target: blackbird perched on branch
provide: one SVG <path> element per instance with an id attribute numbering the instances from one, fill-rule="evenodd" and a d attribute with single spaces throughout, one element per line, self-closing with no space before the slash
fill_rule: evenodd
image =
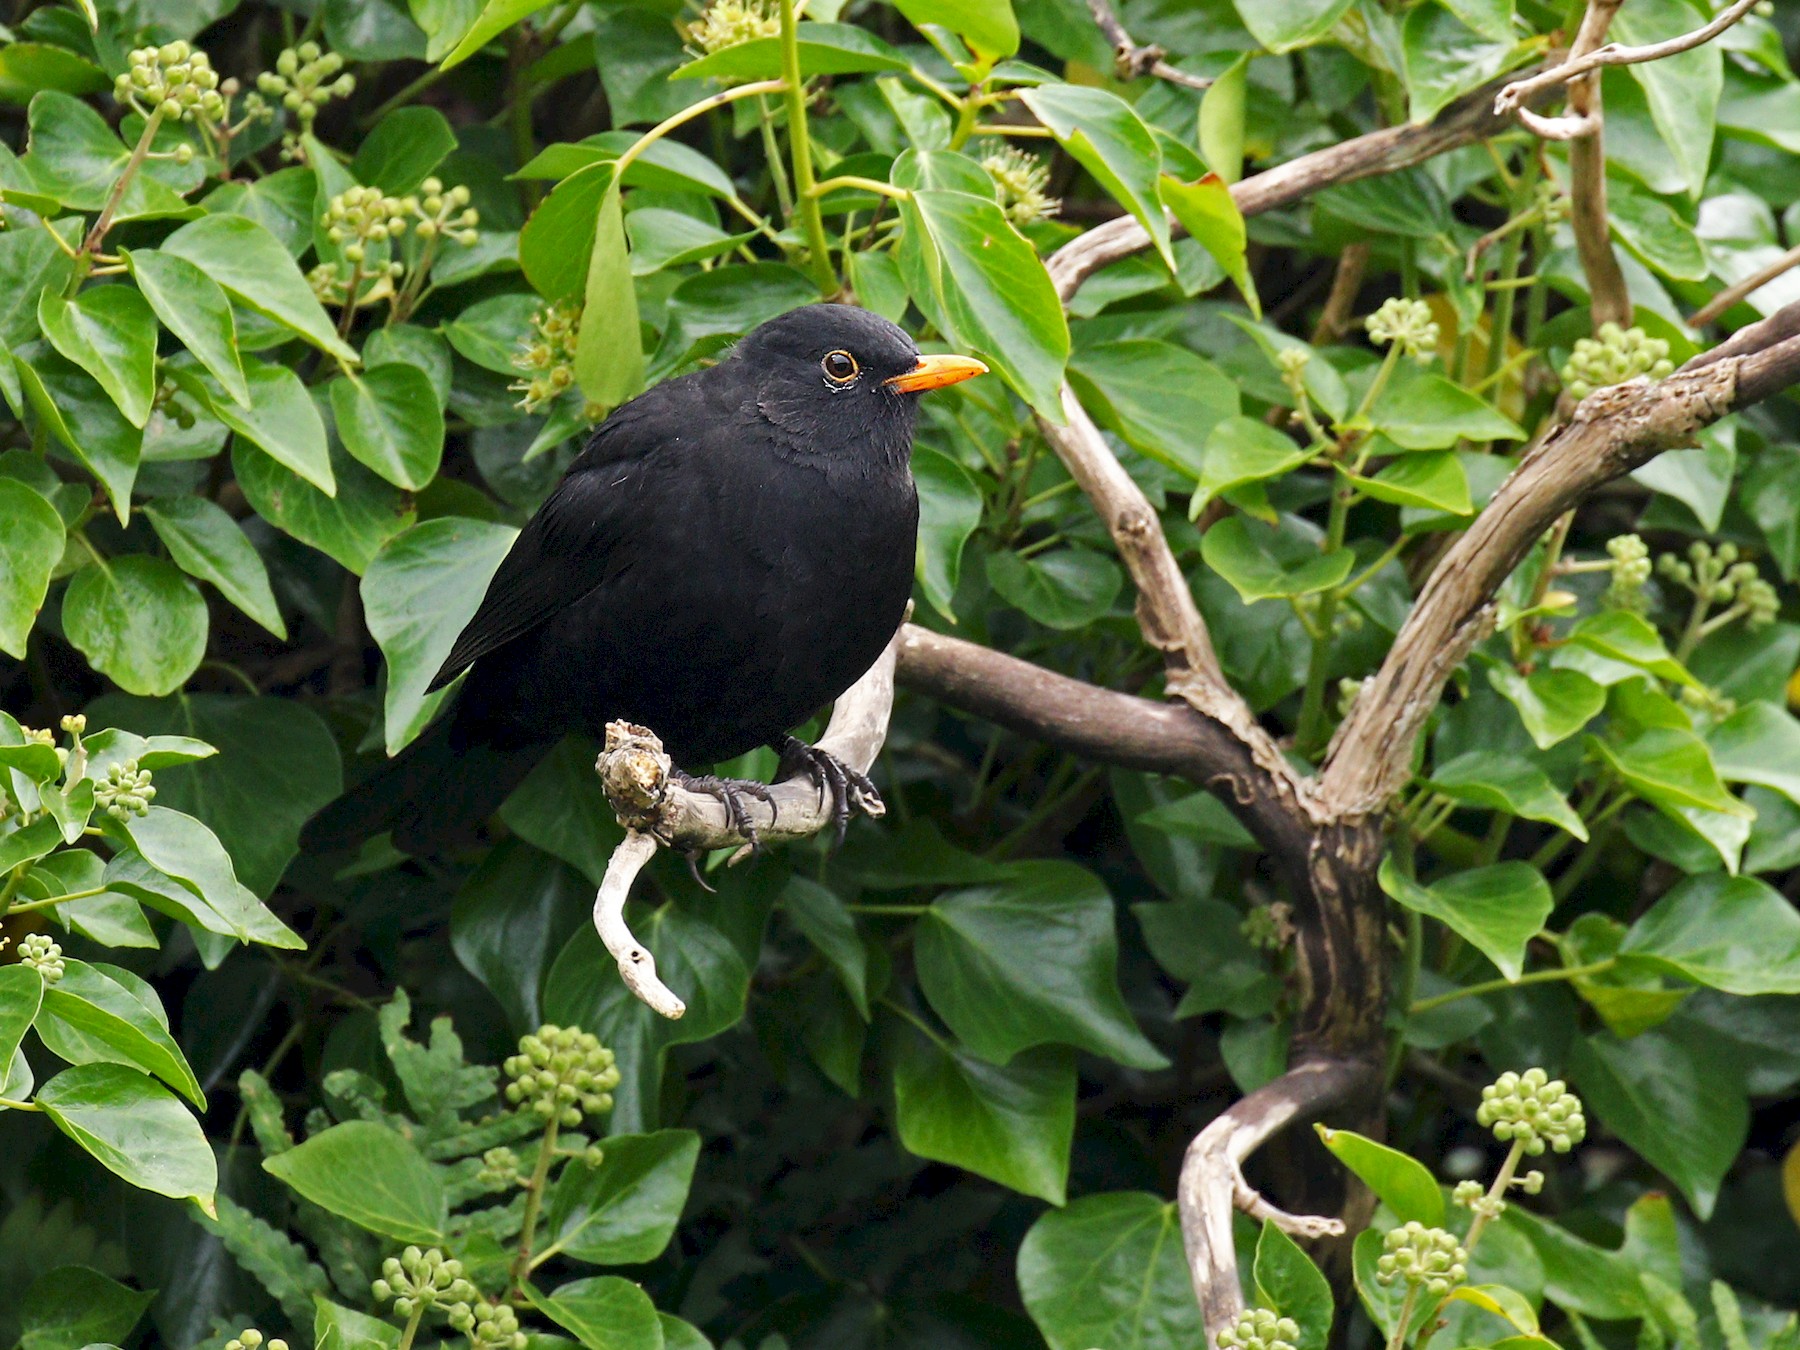
<path id="1" fill-rule="evenodd" d="M 709 765 L 766 744 L 782 752 L 784 771 L 806 768 L 846 811 L 848 784 L 873 795 L 867 780 L 787 733 L 859 678 L 898 629 L 911 590 L 919 511 L 909 461 L 918 394 L 983 373 L 986 366 L 966 356 L 921 355 L 904 330 L 864 309 L 820 304 L 794 310 L 756 328 L 718 365 L 658 385 L 612 413 L 524 528 L 434 681 L 436 689 L 469 672 L 450 709 L 401 754 L 310 821 L 302 839 L 309 849 L 341 848 L 387 828 L 399 848 L 415 853 L 439 851 L 468 837 L 565 733 L 600 735 L 611 720 L 627 719 L 655 730 L 678 765 Z M 688 785 L 714 792 L 741 821 L 740 794 L 763 795 L 762 785 L 683 776 Z"/>

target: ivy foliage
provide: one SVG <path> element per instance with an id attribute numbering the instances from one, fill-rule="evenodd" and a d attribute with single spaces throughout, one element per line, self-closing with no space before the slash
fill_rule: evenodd
<path id="1" fill-rule="evenodd" d="M 1596 325 L 1571 228 L 1569 150 L 1515 131 L 1244 218 L 1229 185 L 1380 127 L 1422 122 L 1565 42 L 1579 13 L 1539 0 L 1124 0 L 1116 17 L 1186 79 L 1121 75 L 1110 42 L 1077 0 L 562 0 L 80 0 L 21 8 L 0 41 L 0 841 L 0 1344 L 410 1350 L 425 1337 L 487 1347 L 1189 1347 L 1203 1336 L 1171 1202 L 1181 1149 L 1224 1099 L 1276 1078 L 1291 1057 L 1295 912 L 1241 824 L 1194 785 L 1093 765 L 904 694 L 880 771 L 890 819 L 741 867 L 653 865 L 631 919 L 689 1012 L 669 1023 L 629 997 L 587 920 L 617 830 L 580 743 L 562 745 L 504 805 L 484 848 L 416 863 L 375 842 L 342 871 L 297 854 L 300 824 L 440 709 L 428 684 L 513 538 L 601 417 L 649 384 L 708 362 L 757 323 L 820 297 L 849 297 L 997 373 L 926 402 L 913 464 L 922 502 L 916 621 L 1108 687 L 1158 691 L 1111 538 L 1044 437 L 1074 395 L 1158 513 L 1233 683 L 1300 761 L 1316 762 L 1441 551 L 1571 401 L 1628 379 L 1658 380 L 1705 344 L 1687 316 L 1785 253 L 1800 217 L 1800 26 L 1784 4 L 1683 55 L 1604 72 L 1606 184 L 1631 321 Z M 1280 1174 L 1360 1178 L 1381 1204 L 1350 1250 L 1352 1304 L 1280 1228 L 1240 1223 L 1249 1312 L 1218 1341 L 1234 1350 L 1321 1350 L 1326 1344 L 1795 1350 L 1800 1210 L 1800 725 L 1791 709 L 1800 651 L 1800 414 L 1783 399 L 1716 424 L 1573 512 L 1523 558 L 1423 737 L 1379 876 L 1393 935 L 1388 1141 L 1328 1128 Z M 1150 240 L 1060 299 L 1045 260 L 1086 228 L 1119 216 Z M 1650 43 L 1704 24 L 1704 0 L 1630 0 L 1612 35 Z M 1720 315 L 1726 333 L 1796 297 L 1784 272 Z"/>

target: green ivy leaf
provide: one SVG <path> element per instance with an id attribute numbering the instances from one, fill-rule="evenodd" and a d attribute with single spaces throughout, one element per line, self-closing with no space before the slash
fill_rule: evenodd
<path id="1" fill-rule="evenodd" d="M 936 900 L 918 922 L 916 940 L 919 981 L 932 1006 L 972 1053 L 995 1064 L 1009 1064 L 1020 1051 L 1052 1043 L 1069 1044 L 1135 1068 L 1162 1068 L 1168 1061 L 1139 1031 L 1118 992 L 1117 945 L 1111 895 L 1093 874 L 1067 863 L 1039 862 L 1019 865 L 1006 882 L 952 892 Z"/>
<path id="2" fill-rule="evenodd" d="M 601 199 L 595 224 L 593 245 L 586 274 L 581 324 L 578 333 L 573 372 L 586 398 L 610 410 L 639 393 L 644 386 L 645 370 L 636 293 L 624 228 L 618 182 L 611 183 Z"/>
<path id="3" fill-rule="evenodd" d="M 53 505 L 26 484 L 15 478 L 0 477 L 0 520 L 7 522 L 0 534 L 0 648 L 19 662 L 25 660 L 27 641 L 46 597 L 50 579 L 63 555 L 66 540 L 64 523 Z"/>
<path id="4" fill-rule="evenodd" d="M 10 1065 L 39 1009 L 46 983 L 34 968 L 15 962 L 0 967 L 0 1064 Z"/>
<path id="5" fill-rule="evenodd" d="M 44 1084 L 33 1099 L 55 1125 L 106 1168 L 136 1187 L 179 1199 L 192 1198 L 209 1214 L 213 1213 L 217 1171 L 212 1149 L 195 1118 L 165 1089 L 140 1071 L 110 1063 L 93 1063 L 67 1068 Z"/>
<path id="6" fill-rule="evenodd" d="M 1082 629 L 1109 612 L 1125 582 L 1119 567 L 1104 555 L 1085 548 L 1069 547 L 1025 557 L 1009 550 L 987 555 L 986 574 L 995 591 L 1005 600 L 1046 626 L 1063 630 Z"/>
<path id="7" fill-rule="evenodd" d="M 664 1339 L 659 1317 L 648 1295 L 637 1285 L 619 1276 L 599 1276 L 564 1284 L 547 1297 L 528 1284 L 524 1290 L 535 1308 L 576 1337 L 585 1350 L 664 1350 Z"/>
<path id="8" fill-rule="evenodd" d="M 1022 90 L 1019 97 L 1073 159 L 1088 171 L 1107 193 L 1141 224 L 1169 270 L 1175 271 L 1168 224 L 1158 186 L 1163 157 L 1154 136 L 1130 104 L 1106 90 L 1073 84 L 1046 83 Z"/>
<path id="9" fill-rule="evenodd" d="M 917 1156 L 954 1165 L 1060 1207 L 1064 1201 L 1074 1121 L 1075 1075 L 1073 1053 L 1064 1046 L 1043 1046 L 1021 1052 L 1003 1067 L 992 1065 L 960 1047 L 919 1033 L 904 1036 L 894 1074 L 897 1129 L 903 1146 Z"/>
<path id="10" fill-rule="evenodd" d="M 1203 447 L 1216 427 L 1240 411 L 1238 387 L 1219 368 L 1184 347 L 1153 339 L 1126 339 L 1085 346 L 1071 357 L 1068 377 L 1101 424 L 1119 433 L 1134 449 L 1192 479 L 1204 471 Z"/>
<path id="11" fill-rule="evenodd" d="M 807 21 L 796 25 L 799 70 L 802 77 L 872 72 L 905 72 L 910 68 L 904 54 L 875 34 L 851 25 Z M 668 77 L 673 80 L 710 78 L 736 84 L 782 77 L 783 69 L 780 38 L 774 36 L 743 41 L 685 63 Z"/>
<path id="12" fill-rule="evenodd" d="M 542 298 L 553 301 L 572 299 L 583 290 L 589 268 L 600 204 L 613 186 L 614 174 L 610 159 L 594 161 L 563 179 L 537 207 L 524 225 L 519 240 L 519 260 L 526 278 Z"/>
<path id="13" fill-rule="evenodd" d="M 1749 1107 L 1740 1081 L 1727 1065 L 1707 1058 L 1659 1028 L 1622 1042 L 1608 1032 L 1577 1039 L 1570 1046 L 1569 1071 L 1587 1109 L 1682 1191 L 1702 1223 L 1711 1215 L 1723 1178 L 1744 1146 L 1749 1127 Z"/>
<path id="14" fill-rule="evenodd" d="M 1406 17 L 1401 32 L 1405 84 L 1409 99 L 1409 117 L 1414 126 L 1426 124 L 1451 102 L 1501 73 L 1513 60 L 1516 49 L 1509 32 L 1496 34 L 1474 31 L 1454 13 L 1437 5 L 1428 4 L 1415 7 Z"/>
<path id="15" fill-rule="evenodd" d="M 1020 35 L 1011 0 L 896 0 L 896 6 L 914 26 L 931 24 L 940 25 L 959 35 L 977 55 L 990 61 L 1013 55 L 1019 49 Z"/>
<path id="16" fill-rule="evenodd" d="M 90 286 L 69 300 L 47 289 L 38 298 L 38 318 L 45 337 L 59 353 L 89 373 L 100 384 L 128 422 L 140 429 L 147 425 L 156 391 L 157 317 L 143 296 L 131 285 Z"/>
<path id="17" fill-rule="evenodd" d="M 380 1124 L 356 1119 L 329 1127 L 293 1148 L 263 1159 L 263 1169 L 284 1182 L 303 1198 L 371 1232 L 403 1242 L 426 1244 L 440 1241 L 446 1218 L 446 1200 L 435 1170 L 404 1137 Z"/>
<path id="18" fill-rule="evenodd" d="M 1583 618 L 1568 634 L 1569 642 L 1662 679 L 1697 688 L 1698 682 L 1668 651 L 1656 629 L 1641 616 L 1622 610 L 1609 610 Z"/>
<path id="19" fill-rule="evenodd" d="M 445 419 L 430 377 L 416 365 L 394 362 L 339 376 L 329 384 L 329 394 L 337 431 L 350 455 L 395 486 L 415 491 L 426 487 L 436 476 L 444 448 Z"/>
<path id="20" fill-rule="evenodd" d="M 1690 197 L 1699 198 L 1709 172 L 1723 82 L 1723 52 L 1714 44 L 1704 44 L 1658 61 L 1627 68 L 1643 91 L 1656 127 L 1686 181 Z M 1644 0 L 1616 19 L 1611 32 L 1619 42 L 1636 45 L 1657 43 L 1703 26 L 1710 16 L 1688 0 Z"/>
<path id="21" fill-rule="evenodd" d="M 131 493 L 141 459 L 143 432 L 126 420 L 98 383 L 86 372 L 44 347 L 12 353 L 24 395 L 35 413 L 54 435 L 101 484 L 121 524 L 129 521 Z"/>
<path id="22" fill-rule="evenodd" d="M 160 250 L 183 258 L 203 270 L 238 302 L 283 326 L 340 361 L 355 364 L 359 359 L 354 348 L 343 342 L 295 262 L 279 239 L 255 220 L 241 215 L 208 215 L 182 226 L 164 240 Z"/>
<path id="23" fill-rule="evenodd" d="M 250 541 L 229 514 L 208 498 L 197 496 L 163 497 L 144 504 L 144 513 L 176 563 L 192 577 L 211 583 L 236 607 L 282 641 L 288 634 L 272 591 L 265 566 Z"/>
<path id="24" fill-rule="evenodd" d="M 1262 46 L 1273 52 L 1280 53 L 1311 44 L 1325 37 L 1350 8 L 1353 0 L 1234 0 L 1235 8 L 1246 27 Z"/>
<path id="25" fill-rule="evenodd" d="M 1479 751 L 1466 752 L 1436 767 L 1427 781 L 1432 789 L 1452 799 L 1555 825 L 1582 841 L 1588 840 L 1588 829 L 1544 771 L 1522 757 L 1501 752 Z"/>
<path id="26" fill-rule="evenodd" d="M 440 70 L 449 70 L 477 53 L 493 39 L 510 27 L 542 9 L 551 0 L 485 0 L 472 22 L 440 64 Z"/>
<path id="27" fill-rule="evenodd" d="M 1258 1237 L 1252 1269 L 1257 1304 L 1295 1321 L 1300 1330 L 1295 1350 L 1326 1350 L 1336 1304 L 1328 1281 L 1298 1244 L 1271 1221 L 1265 1219 Z"/>
<path id="28" fill-rule="evenodd" d="M 213 374 L 182 364 L 170 364 L 166 368 L 173 379 L 227 427 L 266 453 L 272 460 L 328 497 L 335 495 L 337 484 L 324 422 L 308 390 L 295 371 L 286 366 L 244 357 L 240 377 L 251 398 L 247 407 L 235 403 Z M 234 464 L 240 449 L 234 443 Z"/>
<path id="29" fill-rule="evenodd" d="M 1539 749 L 1548 750 L 1583 728 L 1603 709 L 1606 701 L 1606 690 L 1585 674 L 1573 670 L 1545 668 L 1524 676 L 1510 666 L 1495 665 L 1488 668 L 1488 682 L 1516 708 L 1527 731 Z"/>
<path id="30" fill-rule="evenodd" d="M 1415 1222 L 1438 1227 L 1444 1222 L 1445 1206 L 1441 1187 L 1428 1169 L 1416 1159 L 1350 1130 L 1333 1130 L 1319 1123 L 1314 1128 L 1327 1149 L 1381 1199 L 1402 1222 Z"/>
<path id="31" fill-rule="evenodd" d="M 928 602 L 952 623 L 956 618 L 951 607 L 960 576 L 963 548 L 981 521 L 983 501 L 980 489 L 968 471 L 945 454 L 916 443 L 912 453 L 912 470 L 919 497 L 920 511 L 915 574 Z"/>
<path id="32" fill-rule="evenodd" d="M 400 196 L 413 192 L 457 145 L 456 134 L 445 117 L 436 108 L 415 105 L 397 108 L 385 115 L 363 139 L 349 168 L 356 183 L 377 186 L 387 193 Z"/>
<path id="33" fill-rule="evenodd" d="M 257 513 L 277 528 L 326 554 L 354 573 L 364 573 L 383 544 L 412 525 L 415 513 L 398 489 L 376 477 L 340 449 L 332 449 L 328 463 L 335 493 L 328 494 L 257 449 L 239 442 L 233 446 L 231 459 L 234 478 Z"/>
<path id="34" fill-rule="evenodd" d="M 1800 805 L 1800 723 L 1783 708 L 1761 701 L 1746 704 L 1712 729 L 1706 738 L 1720 778 L 1730 782 L 1752 783 L 1774 790 Z"/>
<path id="35" fill-rule="evenodd" d="M 1741 995 L 1800 994 L 1800 913 L 1778 892 L 1757 879 L 1711 874 L 1684 879 L 1632 925 L 1619 948 L 1620 956 L 1680 978 Z"/>
<path id="36" fill-rule="evenodd" d="M 161 806 L 152 806 L 147 814 L 107 824 L 109 835 L 127 840 L 140 858 L 202 903 L 197 914 L 175 913 L 185 922 L 199 921 L 199 927 L 250 942 L 286 949 L 304 949 L 304 942 L 273 914 L 238 879 L 230 857 L 208 826 L 184 813 Z M 147 890 L 130 889 L 152 907 L 168 912 L 166 891 L 152 882 Z M 116 873 L 109 867 L 108 884 L 112 884 Z"/>
<path id="37" fill-rule="evenodd" d="M 32 97 L 29 109 L 29 154 L 22 163 L 42 193 L 75 212 L 101 211 L 132 154 L 94 108 L 62 91 L 46 90 Z M 199 165 L 180 168 L 169 161 L 147 161 L 133 177 L 116 208 L 114 221 L 190 216 L 196 212 L 171 188 L 176 183 L 188 188 L 198 185 Z"/>
<path id="38" fill-rule="evenodd" d="M 1540 932 L 1554 905 L 1550 889 L 1539 870 L 1525 862 L 1512 861 L 1453 873 L 1428 887 L 1403 874 L 1390 856 L 1384 859 L 1377 876 L 1383 892 L 1406 907 L 1444 923 L 1488 957 L 1509 981 L 1520 979 L 1526 944 Z"/>
<path id="39" fill-rule="evenodd" d="M 835 971 L 864 1022 L 870 1019 L 868 992 L 868 951 L 857 929 L 854 917 L 831 889 L 804 877 L 794 876 L 789 879 L 782 893 L 781 908 L 791 922 L 826 960 Z"/>
<path id="40" fill-rule="evenodd" d="M 157 1076 L 204 1112 L 207 1102 L 193 1071 L 169 1030 L 167 1015 L 154 989 L 134 974 L 115 967 L 66 958 L 63 979 L 45 988 L 37 1029 L 47 1048 L 71 1063 L 118 1062 Z"/>
<path id="41" fill-rule="evenodd" d="M 1524 430 L 1479 397 L 1439 375 L 1422 372 L 1403 364 L 1398 367 L 1368 413 L 1368 422 L 1404 450 L 1438 450 L 1452 447 L 1459 441 L 1524 440 Z"/>
<path id="42" fill-rule="evenodd" d="M 1197 519 L 1210 499 L 1230 489 L 1279 477 L 1306 462 L 1312 452 L 1260 419 L 1234 415 L 1217 423 L 1206 439 L 1198 486 L 1190 505 L 1190 518 Z"/>
<path id="43" fill-rule="evenodd" d="M 1227 185 L 1228 180 L 1215 172 L 1188 183 L 1166 173 L 1160 180 L 1161 198 L 1190 236 L 1201 245 L 1238 288 L 1253 318 L 1261 319 L 1261 305 L 1247 257 L 1247 225 Z M 1220 80 L 1229 82 L 1232 77 L 1229 70 Z"/>
<path id="44" fill-rule="evenodd" d="M 83 1346 L 124 1344 L 155 1296 L 155 1291 L 139 1291 L 120 1284 L 99 1271 L 83 1265 L 62 1265 L 41 1275 L 26 1292 L 18 1311 L 20 1331 L 19 1350 L 80 1350 Z"/>
<path id="45" fill-rule="evenodd" d="M 1618 746 L 1590 736 L 1587 741 L 1634 793 L 1658 807 L 1675 813 L 1690 808 L 1751 820 L 1755 811 L 1724 789 L 1705 742 L 1691 732 L 1669 727 L 1652 727 Z"/>
<path id="46" fill-rule="evenodd" d="M 1019 1290 L 1028 1312 L 1052 1350 L 1089 1350 L 1096 1346 L 1199 1346 L 1204 1336 L 1185 1258 L 1176 1206 L 1145 1192 L 1113 1192 L 1086 1196 L 1042 1215 L 1026 1234 L 1017 1259 Z"/>
<path id="47" fill-rule="evenodd" d="M 458 891 L 451 913 L 451 945 L 462 965 L 494 995 L 514 1033 L 521 1035 L 540 1026 L 539 990 L 555 956 L 575 930 L 587 922 L 595 884 L 566 863 L 520 841 L 504 841 L 491 850 Z M 583 766 L 592 780 L 591 762 Z"/>
<path id="48" fill-rule="evenodd" d="M 597 1168 L 578 1160 L 566 1165 L 550 1197 L 543 1245 L 576 1260 L 603 1265 L 633 1265 L 656 1259 L 668 1245 L 685 1204 L 699 1153 L 700 1136 L 689 1130 L 668 1130 L 646 1135 L 614 1135 L 604 1141 L 604 1159 Z"/>
<path id="49" fill-rule="evenodd" d="M 238 333 L 230 302 L 217 282 L 199 267 L 177 254 L 147 249 L 121 251 L 141 293 L 159 319 L 203 365 L 238 407 L 251 410 L 253 404 L 238 351 Z"/>
<path id="50" fill-rule="evenodd" d="M 361 584 L 366 624 L 387 660 L 389 669 L 384 708 L 386 747 L 394 755 L 420 732 L 442 701 L 445 692 L 427 693 L 426 689 L 481 602 L 489 582 L 518 534 L 513 527 L 449 516 L 419 523 L 386 542 L 371 562 Z"/>
<path id="51" fill-rule="evenodd" d="M 1278 557 L 1264 542 L 1263 535 L 1273 533 L 1254 529 L 1242 515 L 1231 515 L 1213 525 L 1202 538 L 1202 556 L 1206 565 L 1231 585 L 1247 605 L 1261 599 L 1297 597 L 1337 587 L 1347 578 L 1355 562 L 1355 553 L 1346 547 L 1322 554 L 1312 550 L 1298 562 Z"/>
<path id="52" fill-rule="evenodd" d="M 163 696 L 182 686 L 205 656 L 209 612 L 197 588 L 175 565 L 163 559 L 135 554 L 94 562 L 80 570 L 71 581 L 63 599 L 63 624 L 69 639 L 95 669 L 129 693 Z"/>
<path id="53" fill-rule="evenodd" d="M 1457 516 L 1468 516 L 1474 512 L 1467 475 L 1457 455 L 1450 451 L 1406 454 L 1399 456 L 1372 476 L 1347 475 L 1360 491 L 1372 498 L 1407 507 L 1416 507 Z"/>

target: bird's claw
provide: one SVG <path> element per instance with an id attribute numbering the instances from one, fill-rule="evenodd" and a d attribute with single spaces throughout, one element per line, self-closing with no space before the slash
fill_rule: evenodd
<path id="1" fill-rule="evenodd" d="M 757 828 L 744 803 L 744 797 L 753 798 L 771 806 L 771 824 L 779 808 L 768 786 L 751 780 L 724 779 L 709 775 L 694 776 L 672 769 L 671 779 L 691 791 L 714 797 L 724 807 L 729 827 L 746 841 L 753 853 L 761 854 L 762 846 Z"/>
<path id="2" fill-rule="evenodd" d="M 828 752 L 788 735 L 777 746 L 780 756 L 779 776 L 785 778 L 803 771 L 811 777 L 819 792 L 819 802 L 822 807 L 828 788 L 832 796 L 832 815 L 836 848 L 843 843 L 852 810 L 874 817 L 885 813 L 885 806 L 873 781 L 865 774 L 851 767 Z"/>

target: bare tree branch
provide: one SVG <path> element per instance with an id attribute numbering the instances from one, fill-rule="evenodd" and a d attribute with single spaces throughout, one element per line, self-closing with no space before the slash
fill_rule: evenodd
<path id="1" fill-rule="evenodd" d="M 1310 1238 L 1341 1234 L 1345 1228 L 1339 1220 L 1286 1214 L 1268 1203 L 1244 1178 L 1241 1165 L 1248 1156 L 1291 1123 L 1375 1090 L 1379 1080 L 1374 1066 L 1360 1061 L 1319 1060 L 1300 1063 L 1278 1078 L 1241 1099 L 1206 1126 L 1186 1149 L 1178 1185 L 1178 1206 L 1190 1273 L 1210 1344 L 1217 1345 L 1219 1333 L 1231 1325 L 1244 1309 L 1232 1224 L 1233 1209 L 1274 1222 L 1285 1231 Z"/>
<path id="2" fill-rule="evenodd" d="M 1631 471 L 1664 450 L 1688 443 L 1699 429 L 1800 379 L 1800 337 L 1790 336 L 1800 318 L 1799 304 L 1767 319 L 1731 354 L 1704 353 L 1658 384 L 1640 380 L 1596 391 L 1578 405 L 1572 420 L 1529 452 L 1464 534 L 1449 548 L 1415 603 L 1380 670 L 1368 681 L 1338 731 L 1319 779 L 1325 808 L 1334 818 L 1353 819 L 1380 811 L 1410 772 L 1413 741 L 1451 673 L 1489 628 L 1497 589 L 1554 520 L 1596 487 Z M 1768 345 L 1759 351 L 1750 345 L 1759 338 Z"/>
<path id="3" fill-rule="evenodd" d="M 1632 47 L 1611 43 L 1582 52 L 1572 52 L 1566 61 L 1526 78 L 1508 83 L 1495 98 L 1495 112 L 1505 115 L 1520 109 L 1525 101 L 1540 93 L 1605 67 L 1631 65 L 1663 59 L 1700 46 L 1718 36 L 1748 14 L 1759 0 L 1737 0 L 1703 27 L 1661 42 Z"/>
<path id="4" fill-rule="evenodd" d="M 1691 328 L 1701 328 L 1719 317 L 1756 290 L 1780 277 L 1800 264 L 1800 246 L 1788 251 L 1757 272 L 1721 290 L 1686 321 Z"/>
<path id="5" fill-rule="evenodd" d="M 1114 49 L 1117 74 L 1124 79 L 1136 79 L 1148 74 L 1191 89 L 1204 90 L 1212 85 L 1212 80 L 1182 71 L 1166 62 L 1166 50 L 1155 44 L 1141 45 L 1134 42 L 1106 0 L 1088 0 L 1088 7 L 1103 34 Z"/>
<path id="6" fill-rule="evenodd" d="M 611 857 L 594 905 L 594 925 L 633 994 L 670 1019 L 682 1016 L 686 1005 L 656 977 L 654 959 L 631 932 L 622 914 L 633 881 L 661 845 L 689 853 L 736 848 L 733 863 L 750 854 L 752 841 L 732 821 L 718 798 L 690 789 L 671 776 L 673 766 L 653 732 L 619 721 L 607 728 L 606 743 L 595 765 L 604 790 L 627 835 Z M 900 637 L 897 633 L 875 665 L 835 702 L 830 723 L 816 746 L 849 767 L 866 774 L 884 743 L 893 700 L 895 668 Z M 811 836 L 834 824 L 835 797 L 805 776 L 795 776 L 773 786 L 768 803 L 750 797 L 743 802 L 748 822 L 763 843 Z M 885 813 L 880 799 L 869 800 L 851 789 L 850 809 L 874 817 Z"/>
<path id="7" fill-rule="evenodd" d="M 1575 122 L 1585 124 L 1585 132 L 1569 140 L 1570 223 L 1589 291 L 1591 322 L 1596 331 L 1607 321 L 1628 327 L 1634 312 L 1625 280 L 1611 243 L 1604 146 L 1604 123 L 1598 72 L 1578 76 L 1569 84 L 1568 103 Z M 1571 60 L 1581 60 L 1600 46 L 1623 0 L 1590 0 L 1571 52 Z"/>

